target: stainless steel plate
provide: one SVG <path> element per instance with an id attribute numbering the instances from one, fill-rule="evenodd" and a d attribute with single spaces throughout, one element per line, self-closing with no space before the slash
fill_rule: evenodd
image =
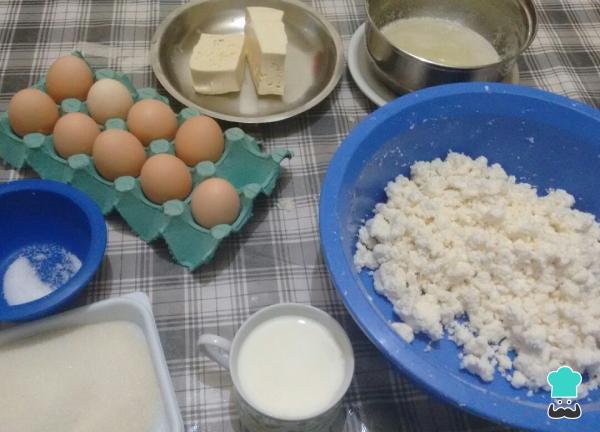
<path id="1" fill-rule="evenodd" d="M 297 0 L 200 0 L 185 5 L 175 10 L 160 24 L 152 40 L 151 53 L 151 64 L 159 81 L 169 93 L 183 104 L 197 109 L 210 116 L 229 121 L 245 123 L 262 123 L 283 120 L 308 110 L 327 97 L 337 84 L 342 74 L 344 65 L 342 41 L 335 28 L 318 13 Z M 288 41 L 288 54 L 286 60 L 286 88 L 284 96 L 257 96 L 248 68 L 240 92 L 223 95 L 202 95 L 195 93 L 188 64 L 192 50 L 202 33 L 231 33 L 243 31 L 245 23 L 245 6 L 262 6 L 273 7 L 284 11 L 284 19 Z"/>

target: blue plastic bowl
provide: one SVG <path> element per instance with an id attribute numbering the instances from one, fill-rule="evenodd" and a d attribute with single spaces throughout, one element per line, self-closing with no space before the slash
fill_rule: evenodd
<path id="1" fill-rule="evenodd" d="M 36 319 L 50 314 L 67 306 L 86 286 L 95 273 L 103 259 L 107 238 L 105 221 L 98 206 L 86 195 L 73 187 L 53 181 L 45 180 L 23 180 L 0 185 L 0 321 L 15 321 Z M 8 305 L 3 294 L 3 282 L 5 273 L 9 265 L 28 248 L 40 245 L 59 246 L 77 255 L 82 263 L 81 267 L 68 282 L 57 288 L 47 296 L 31 302 L 12 306 Z"/>
<path id="2" fill-rule="evenodd" d="M 492 383 L 487 383 L 459 368 L 458 348 L 447 338 L 434 345 L 430 352 L 424 351 L 430 340 L 420 335 L 411 346 L 406 344 L 387 324 L 395 318 L 390 302 L 375 292 L 371 276 L 365 271 L 358 273 L 353 264 L 357 231 L 362 221 L 371 217 L 375 204 L 386 200 L 384 186 L 399 174 L 409 175 L 409 166 L 417 161 L 445 157 L 450 149 L 474 157 L 484 155 L 493 163 L 499 163 L 519 180 L 535 184 L 541 192 L 551 188 L 564 188 L 575 196 L 577 209 L 600 216 L 600 112 L 572 100 L 535 89 L 499 84 L 468 83 L 435 87 L 404 96 L 376 111 L 361 122 L 342 144 L 330 164 L 322 189 L 320 203 L 320 231 L 325 260 L 335 285 L 347 308 L 364 332 L 399 370 L 442 399 L 489 419 L 521 428 L 542 431 L 591 431 L 600 428 L 600 390 L 580 402 L 583 414 L 579 420 L 549 420 L 546 409 L 551 401 L 549 392 L 540 392 L 528 398 L 526 390 L 515 390 L 498 373 Z"/>

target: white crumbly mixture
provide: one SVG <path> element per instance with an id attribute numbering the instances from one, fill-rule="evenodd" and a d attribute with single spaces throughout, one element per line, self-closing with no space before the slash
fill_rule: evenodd
<path id="1" fill-rule="evenodd" d="M 441 339 L 446 329 L 450 339 L 462 346 L 461 365 L 486 381 L 492 381 L 496 369 L 516 387 L 549 390 L 546 379 L 548 373 L 565 364 L 589 376 L 579 388 L 580 398 L 600 385 L 600 228 L 593 215 L 573 209 L 574 197 L 562 190 L 552 191 L 540 198 L 530 184 L 518 183 L 497 164 L 488 166 L 486 157 L 474 159 L 452 152 L 445 161 L 417 162 L 411 168 L 411 180 L 401 175 L 386 187 L 388 202 L 376 205 L 375 216 L 360 229 L 354 264 L 374 270 L 375 289 L 390 300 L 403 323 L 394 323 L 393 327 L 408 343 L 414 339 L 414 333 L 424 333 L 434 340 Z M 508 356 L 514 351 L 514 361 Z"/>

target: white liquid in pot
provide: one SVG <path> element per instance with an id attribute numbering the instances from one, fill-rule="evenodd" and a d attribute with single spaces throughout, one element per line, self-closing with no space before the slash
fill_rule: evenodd
<path id="1" fill-rule="evenodd" d="M 346 362 L 341 348 L 327 329 L 318 322 L 298 316 L 284 316 L 268 320 L 256 327 L 248 336 L 241 346 L 237 363 L 241 390 L 246 399 L 262 412 L 277 418 L 288 419 L 308 418 L 318 414 L 335 402 L 344 381 Z"/>
<path id="2" fill-rule="evenodd" d="M 382 32 L 390 42 L 398 48 L 421 58 L 440 64 L 452 67 L 475 67 L 495 63 L 501 59 L 491 43 L 478 33 L 456 22 L 437 18 L 420 17 L 418 18 L 399 19 L 388 24 L 381 29 Z"/>

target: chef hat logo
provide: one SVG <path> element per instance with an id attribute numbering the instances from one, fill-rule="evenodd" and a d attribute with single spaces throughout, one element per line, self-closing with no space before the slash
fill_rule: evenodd
<path id="1" fill-rule="evenodd" d="M 582 375 L 576 371 L 567 366 L 561 366 L 559 369 L 548 374 L 547 380 L 551 388 L 551 398 L 577 398 L 577 387 L 582 383 Z"/>

